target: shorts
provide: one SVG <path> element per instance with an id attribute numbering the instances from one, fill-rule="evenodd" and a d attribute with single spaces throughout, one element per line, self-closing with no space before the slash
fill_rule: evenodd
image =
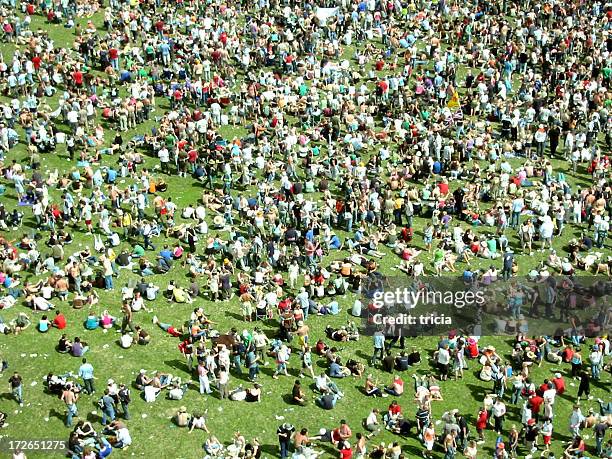
<path id="1" fill-rule="evenodd" d="M 88 226 L 92 224 L 92 220 L 90 219 L 86 219 L 85 222 L 87 226 L 88 224 Z"/>
<path id="2" fill-rule="evenodd" d="M 424 236 L 424 243 L 427 244 L 431 244 L 433 239 L 433 237 L 431 236 Z"/>
<path id="3" fill-rule="evenodd" d="M 424 442 L 426 450 L 428 451 L 432 451 L 433 450 L 434 442 L 433 440 L 429 440 L 431 441 L 426 441 Z"/>
<path id="4" fill-rule="evenodd" d="M 551 438 L 553 437 L 549 436 L 543 436 L 543 439 L 544 445 L 550 445 L 551 443 Z"/>
<path id="5" fill-rule="evenodd" d="M 438 363 L 438 367 L 442 375 L 448 375 L 449 365 L 447 364 Z"/>

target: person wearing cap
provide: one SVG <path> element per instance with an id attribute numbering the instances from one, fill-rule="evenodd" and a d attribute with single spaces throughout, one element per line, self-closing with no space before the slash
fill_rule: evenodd
<path id="1" fill-rule="evenodd" d="M 189 425 L 191 416 L 188 414 L 186 406 L 181 406 L 178 410 L 176 415 L 175 416 L 175 424 L 179 427 L 186 427 Z"/>
<path id="2" fill-rule="evenodd" d="M 494 459 L 508 459 L 509 455 L 506 449 L 504 442 L 499 442 L 496 446 L 494 454 Z"/>

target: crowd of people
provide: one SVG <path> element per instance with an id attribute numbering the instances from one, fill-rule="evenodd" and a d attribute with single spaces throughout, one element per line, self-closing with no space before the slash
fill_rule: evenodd
<path id="1" fill-rule="evenodd" d="M 354 434 L 346 419 L 311 434 L 285 421 L 277 429 L 280 458 L 311 459 L 327 453 L 345 459 L 423 457 L 513 457 L 612 457 L 612 405 L 609 398 L 612 311 L 607 304 L 612 264 L 607 238 L 610 227 L 610 149 L 612 145 L 612 7 L 600 1 L 475 1 L 328 0 L 321 3 L 285 1 L 59 1 L 1 3 L 3 47 L 0 51 L 0 285 L 0 308 L 13 318 L 0 321 L 0 331 L 7 335 L 58 334 L 56 351 L 81 361 L 75 373 L 44 375 L 45 388 L 63 404 L 72 458 L 106 457 L 115 449 L 129 449 L 131 389 L 153 404 L 160 395 L 179 402 L 192 390 L 231 402 L 266 403 L 262 368 L 272 365 L 271 380 L 297 377 L 286 403 L 330 410 L 346 402 L 344 379 L 359 378 L 363 396 L 372 398 L 372 409 Z M 372 359 L 362 360 L 352 351 L 368 339 L 358 325 L 371 308 L 362 295 L 371 277 L 398 274 L 404 279 L 446 276 L 484 285 L 509 281 L 507 301 L 496 306 L 498 333 L 513 333 L 512 348 L 498 350 L 477 333 L 455 331 L 423 348 L 413 347 L 409 337 L 374 333 Z M 182 356 L 189 374 L 141 369 L 134 380 L 116 383 L 109 374 L 105 388 L 96 390 L 91 344 L 97 334 L 119 330 L 118 346 L 142 351 L 162 332 Z M 264 446 L 257 431 L 219 440 L 209 428 L 207 408 L 178 407 L 173 421 L 177 426 L 205 432 L 204 454 L 210 457 L 261 457 Z M 460 384 L 468 365 L 476 368 L 484 391 L 471 396 L 483 407 L 476 413 L 465 413 L 442 395 L 450 380 Z M 586 305 L 556 293 L 578 275 L 598 275 Z M 549 320 L 559 314 L 560 336 L 532 336 L 525 327 L 528 318 Z M 28 397 L 18 359 L 10 359 L 9 388 L 20 406 Z M 83 398 L 97 404 L 102 431 L 78 414 Z M 559 397 L 574 404 L 569 420 L 554 414 Z M 422 453 L 401 449 L 408 435 L 423 444 Z M 188 314 L 158 307 L 161 302 L 190 305 Z M 384 430 L 397 436 L 389 445 L 371 440 Z M 217 313 L 224 309 L 239 310 L 231 325 Z M 68 308 L 87 311 L 85 322 L 77 324 Z M 549 378 L 533 377 L 534 367 L 551 367 Z M 414 399 L 407 403 L 404 389 L 414 381 Z M 434 419 L 434 404 L 445 407 L 441 419 Z M 248 374 L 248 388 L 235 381 L 241 373 Z M 312 361 L 317 355 L 326 362 L 321 370 Z M 307 376 L 315 382 L 312 390 L 301 383 Z M 388 410 L 373 400 L 388 397 Z M 538 287 L 519 281 L 524 274 Z"/>

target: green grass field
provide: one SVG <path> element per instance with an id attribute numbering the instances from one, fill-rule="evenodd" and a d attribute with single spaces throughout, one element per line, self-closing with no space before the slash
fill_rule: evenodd
<path id="1" fill-rule="evenodd" d="M 236 430 L 242 432 L 248 440 L 257 436 L 263 445 L 263 457 L 279 457 L 275 430 L 281 422 L 290 422 L 298 428 L 307 427 L 312 434 L 322 427 L 335 428 L 341 419 L 347 419 L 354 432 L 362 431 L 361 422 L 374 406 L 385 411 L 391 399 L 372 399 L 362 395 L 363 380 L 350 377 L 338 383 L 346 396 L 329 412 L 313 406 L 313 391 L 307 388 L 310 404 L 305 407 L 289 405 L 285 401 L 299 372 L 299 359 L 295 355 L 290 359 L 290 378 L 271 379 L 273 366 L 262 368 L 263 402 L 256 405 L 243 402 L 220 401 L 216 396 L 201 396 L 193 386 L 182 401 L 169 401 L 162 396 L 154 403 L 147 405 L 132 388 L 131 420 L 127 422 L 134 442 L 128 450 L 114 453 L 113 457 L 147 456 L 156 457 L 195 458 L 203 456 L 202 445 L 206 437 L 202 432 L 187 433 L 186 429 L 179 429 L 170 421 L 180 405 L 186 405 L 190 412 L 208 409 L 208 428 L 226 445 Z M 117 345 L 119 333 L 98 331 L 86 332 L 83 325 L 88 310 L 73 310 L 68 303 L 55 302 L 58 309 L 65 313 L 69 321 L 67 332 L 71 337 L 80 335 L 92 348 L 86 357 L 95 367 L 98 392 L 103 388 L 108 378 L 131 384 L 140 368 L 165 371 L 186 379 L 191 377 L 177 348 L 178 340 L 167 336 L 150 322 L 155 313 L 163 322 L 182 323 L 196 304 L 202 307 L 223 333 L 233 326 L 240 330 L 254 326 L 242 322 L 238 301 L 213 302 L 199 297 L 193 306 L 172 304 L 161 298 L 148 306 L 154 313 L 139 312 L 135 314 L 135 322 L 152 335 L 152 343 L 145 347 L 135 346 L 126 350 Z M 7 379 L 12 371 L 19 371 L 24 378 L 25 407 L 20 408 L 7 391 L 0 396 L 0 409 L 8 414 L 8 426 L 0 433 L 13 439 L 67 439 L 69 431 L 64 425 L 65 410 L 62 402 L 44 391 L 43 378 L 50 370 L 58 374 L 79 369 L 80 360 L 54 351 L 60 334 L 56 329 L 42 335 L 32 327 L 22 334 L 3 337 L 0 346 L 2 357 L 9 362 L 9 369 L 2 375 L 4 392 L 8 389 Z M 473 423 L 485 394 L 492 390 L 492 383 L 483 383 L 477 379 L 477 366 L 473 363 L 460 382 L 447 381 L 441 384 L 444 401 L 434 403 L 434 420 L 445 411 L 457 408 Z M 555 411 L 554 451 L 561 452 L 561 442 L 569 440 L 568 418 L 578 388 L 569 384 L 567 395 L 558 400 Z M 191 178 L 166 177 L 169 195 L 180 208 L 199 199 L 202 187 Z M 341 326 L 351 317 L 347 313 L 355 297 L 349 294 L 339 300 L 342 310 L 338 316 L 310 317 L 311 342 L 323 337 L 325 325 Z M 113 292 L 100 291 L 100 303 L 93 308 L 98 315 L 106 308 L 115 316 L 120 316 L 120 289 L 134 274 L 122 271 Z M 69 48 L 74 38 L 72 29 L 46 25 L 41 17 L 35 17 L 32 28 L 45 28 L 58 46 Z M 372 351 L 371 338 L 363 337 L 360 341 L 344 345 L 340 356 L 367 361 Z M 415 437 L 401 438 L 384 431 L 371 442 L 400 440 L 407 458 L 419 457 L 422 447 Z M 87 418 L 100 428 L 100 418 L 96 404 L 97 396 L 83 396 L 78 404 L 80 418 Z M 42 155 L 43 170 L 66 170 L 73 166 L 67 159 L 67 152 L 59 150 L 52 154 Z M 171 278 L 184 285 L 188 282 L 187 272 L 177 262 L 168 275 L 156 275 L 151 279 L 163 289 Z M 76 241 L 65 250 L 70 253 L 86 245 L 93 246 L 93 238 L 80 227 L 69 227 Z M 555 161 L 555 168 L 566 172 L 569 183 L 585 185 L 590 179 L 583 168 L 577 176 L 572 175 L 563 161 Z M 511 339 L 483 337 L 481 346 L 492 345 L 509 358 Z M 37 231 L 31 212 L 25 207 L 24 227 L 8 235 L 11 239 Z M 593 384 L 592 396 L 610 399 L 610 377 L 607 373 L 600 382 Z M 565 247 L 569 239 L 579 235 L 581 229 L 568 225 L 563 236 L 553 240 L 557 249 Z M 421 348 L 423 357 L 432 351 L 437 340 L 432 337 L 408 341 Z M 398 400 L 411 420 L 416 409 L 410 390 Z M 538 384 L 558 368 L 546 364 L 533 370 L 533 378 Z M 424 374 L 434 370 L 426 359 L 417 369 L 406 372 L 402 377 L 411 386 L 413 373 Z M 536 253 L 535 257 L 519 256 L 522 274 L 538 264 L 542 255 Z M 36 323 L 38 316 L 19 304 L 0 315 L 8 322 L 20 311 L 27 311 Z M 21 144 L 7 154 L 7 160 L 25 161 L 26 157 L 25 145 Z M 13 186 L 2 180 L 8 188 L 1 201 L 11 208 L 16 204 Z M 419 217 L 415 222 L 415 245 L 422 248 L 422 229 L 426 221 Z M 397 260 L 392 254 L 381 261 L 381 271 L 389 275 Z M 481 457 L 490 457 L 495 434 L 489 431 Z M 510 407 L 506 425 L 519 424 L 518 407 Z M 247 132 L 241 128 L 226 127 L 220 132 L 228 138 Z M 133 134 L 146 132 L 155 123 L 151 121 L 124 135 L 126 141 Z M 373 368 L 368 370 L 382 383 L 390 382 L 391 376 Z M 1 48 L 5 61 L 10 61 L 14 47 L 5 44 Z M 271 336 L 277 331 L 276 322 L 264 323 L 265 331 Z M 246 378 L 233 374 L 229 385 L 246 384 Z M 168 107 L 167 101 L 158 100 L 157 117 Z M 325 457 L 337 457 L 337 452 L 324 444 Z M 474 260 L 474 266 L 488 267 L 488 260 Z M 147 158 L 146 165 L 152 168 L 158 162 L 155 158 Z M 117 158 L 105 156 L 102 165 L 113 163 Z M 583 411 L 596 405 L 595 401 L 583 403 Z M 31 452 L 27 457 L 47 457 L 48 454 Z M 516 234 L 510 232 L 511 245 L 517 244 Z M 36 280 L 28 273 L 22 273 L 25 280 Z M 47 102 L 55 109 L 57 102 L 55 98 Z M 324 362 L 316 359 L 315 366 L 321 369 Z M 101 28 L 101 16 L 92 18 Z M 107 125 L 107 142 L 113 128 Z M 478 232 L 491 232 L 490 228 L 478 228 Z M 302 383 L 308 387 L 312 381 L 305 379 Z M 59 192 L 53 189 L 52 194 L 57 200 Z M 337 253 L 333 258 L 341 258 L 345 253 Z M 438 449 L 435 457 L 442 457 L 443 453 Z M 158 248 L 163 240 L 154 240 Z"/>

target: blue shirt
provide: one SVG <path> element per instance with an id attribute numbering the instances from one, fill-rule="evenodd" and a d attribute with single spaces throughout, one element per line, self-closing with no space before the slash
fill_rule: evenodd
<path id="1" fill-rule="evenodd" d="M 107 172 L 107 180 L 109 183 L 113 183 L 116 180 L 117 176 L 117 172 L 113 169 L 108 169 Z"/>
<path id="2" fill-rule="evenodd" d="M 94 375 L 94 370 L 92 365 L 88 363 L 85 363 L 80 366 L 79 371 L 79 376 L 83 379 L 93 379 Z"/>
<path id="3" fill-rule="evenodd" d="M 333 362 L 330 366 L 330 377 L 341 378 L 345 376 L 342 374 L 340 366 L 335 362 Z"/>
<path id="4" fill-rule="evenodd" d="M 171 251 L 168 249 L 164 249 L 158 254 L 167 261 L 171 261 L 173 256 Z"/>

